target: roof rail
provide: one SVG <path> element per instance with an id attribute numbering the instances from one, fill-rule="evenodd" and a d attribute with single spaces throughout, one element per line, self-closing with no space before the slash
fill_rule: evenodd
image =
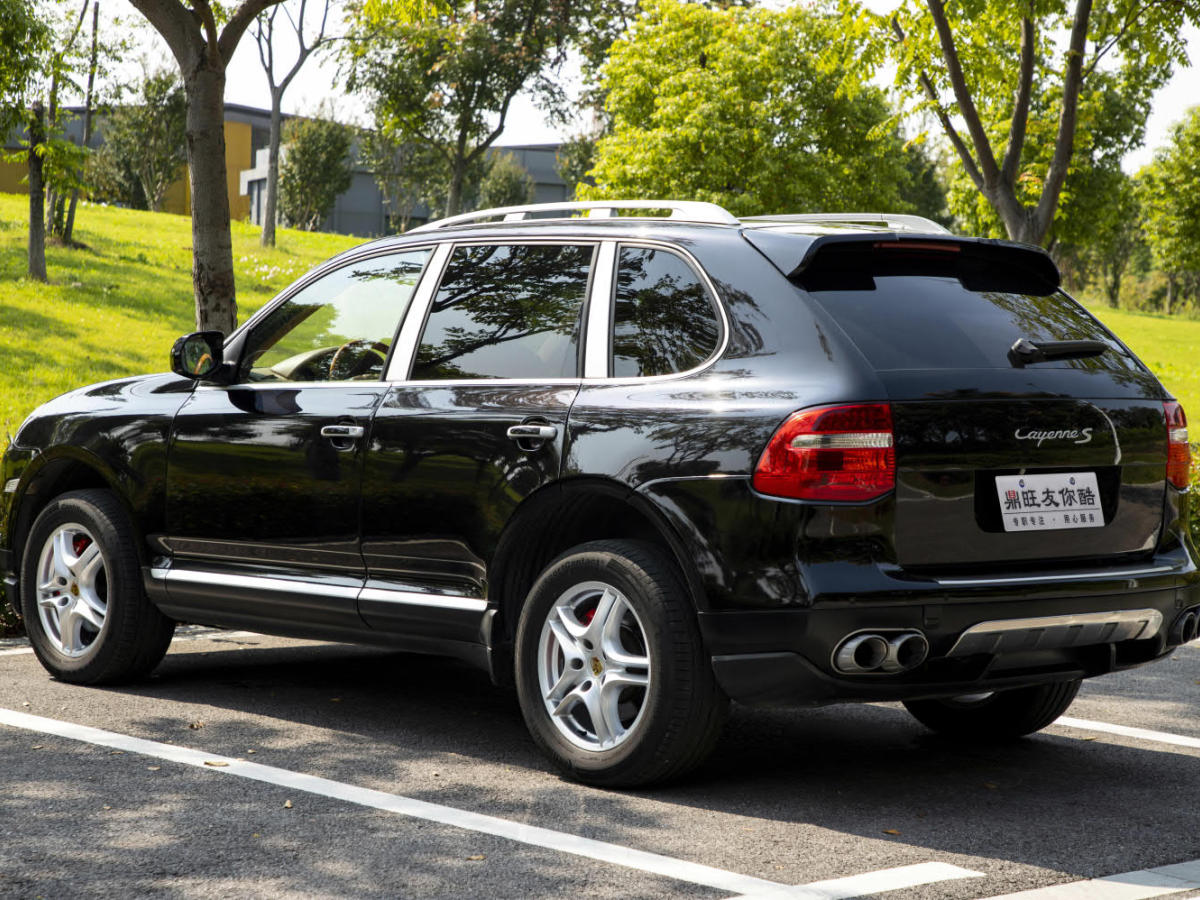
<path id="1" fill-rule="evenodd" d="M 742 221 L 747 223 L 780 224 L 881 225 L 900 230 L 933 233 L 950 233 L 946 228 L 931 220 L 920 216 L 905 214 L 871 213 L 822 213 L 820 214 L 788 214 L 746 217 Z"/>
<path id="2" fill-rule="evenodd" d="M 725 209 L 715 204 L 697 201 L 653 200 L 604 200 L 596 201 L 547 203 L 486 209 L 440 219 L 412 229 L 408 233 L 435 230 L 499 217 L 504 222 L 524 220 L 542 213 L 561 212 L 565 215 L 542 218 L 571 218 L 570 213 L 586 213 L 589 218 L 613 218 L 618 210 L 648 210 L 663 209 L 671 211 L 669 219 L 677 221 L 702 224 L 739 225 L 740 221 Z"/>

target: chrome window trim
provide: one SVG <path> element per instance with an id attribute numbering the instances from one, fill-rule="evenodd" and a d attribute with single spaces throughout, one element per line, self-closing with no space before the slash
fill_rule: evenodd
<path id="1" fill-rule="evenodd" d="M 585 379 L 604 378 L 608 377 L 608 361 L 611 345 L 611 313 L 616 261 L 617 241 L 603 241 L 596 257 L 592 287 L 588 301 L 583 373 Z"/>
<path id="2" fill-rule="evenodd" d="M 394 344 L 389 364 L 383 380 L 394 383 L 406 381 L 437 289 L 440 284 L 455 244 L 444 241 L 436 246 L 427 264 L 421 280 L 406 313 L 397 338 Z"/>
<path id="3" fill-rule="evenodd" d="M 597 262 L 597 250 L 604 242 L 595 238 L 572 240 L 567 237 L 555 236 L 512 239 L 481 238 L 447 241 L 438 245 L 438 249 L 447 248 L 427 296 L 419 298 L 415 295 L 409 309 L 392 357 L 393 362 L 385 376 L 391 383 L 416 386 L 449 385 L 578 384 L 581 377 L 444 379 L 414 380 L 409 378 L 421 336 L 424 332 L 431 306 L 453 252 L 463 246 L 527 246 L 531 245 L 591 247 L 593 251 L 583 303 L 584 309 L 588 310 L 594 285 Z M 396 365 L 406 351 L 409 356 L 407 364 L 402 367 Z M 431 275 L 435 267 L 430 263 L 425 270 Z M 417 300 L 423 300 L 423 308 L 418 311 Z M 412 341 L 410 346 L 405 344 L 406 339 Z M 584 371 L 587 366 L 585 352 Z M 423 280 L 420 289 L 425 287 Z"/>
<path id="4" fill-rule="evenodd" d="M 348 258 L 344 258 L 340 255 L 324 262 L 300 276 L 265 303 L 224 339 L 224 344 L 228 344 L 276 307 L 291 298 L 317 280 L 343 267 L 384 256 L 396 255 L 421 250 L 436 250 L 438 243 L 430 241 L 423 241 L 410 246 L 379 248 L 358 253 L 356 248 L 346 252 L 356 254 Z M 420 276 L 420 281 L 424 282 L 429 270 L 428 259 Z"/>

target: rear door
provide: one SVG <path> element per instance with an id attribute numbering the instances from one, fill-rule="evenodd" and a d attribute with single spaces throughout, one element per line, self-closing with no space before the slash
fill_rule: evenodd
<path id="1" fill-rule="evenodd" d="M 1152 375 L 1098 322 L 1065 294 L 1004 268 L 1002 257 L 993 270 L 974 262 L 970 271 L 930 250 L 876 248 L 869 253 L 846 253 L 843 263 L 807 277 L 809 292 L 849 336 L 878 375 L 893 408 L 897 473 L 894 542 L 898 563 L 910 567 L 991 567 L 999 563 L 1057 562 L 1135 556 L 1153 551 L 1158 541 L 1165 493 L 1166 437 L 1162 389 Z M 1098 356 L 1031 363 L 1010 356 L 1010 348 L 1021 338 L 1032 341 L 1095 340 L 1108 348 Z"/>
<path id="2" fill-rule="evenodd" d="M 397 359 L 391 385 L 375 416 L 365 462 L 363 502 L 363 551 L 368 581 L 359 601 L 362 615 L 374 628 L 418 637 L 477 642 L 487 594 L 486 566 L 505 523 L 523 499 L 558 478 L 567 416 L 580 385 L 586 300 L 597 246 L 587 242 L 494 242 L 442 245 L 431 266 L 441 275 L 429 296 L 419 298 L 401 334 L 400 345 L 412 348 L 409 357 Z"/>

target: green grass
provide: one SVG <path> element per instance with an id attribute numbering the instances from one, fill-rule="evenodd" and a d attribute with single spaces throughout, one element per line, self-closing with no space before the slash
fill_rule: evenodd
<path id="1" fill-rule="evenodd" d="M 33 407 L 67 390 L 113 377 L 168 370 L 168 350 L 176 338 L 194 328 L 194 305 L 191 281 L 190 218 L 81 204 L 77 214 L 75 236 L 86 248 L 47 247 L 48 285 L 25 279 L 28 197 L 0 193 L 0 449 Z M 259 248 L 259 227 L 234 222 L 232 232 L 240 319 L 246 317 L 299 275 L 329 257 L 362 241 L 354 237 L 280 230 L 276 249 Z"/>
<path id="2" fill-rule="evenodd" d="M 1200 437 L 1200 321 L 1146 313 L 1134 313 L 1095 305 L 1089 310 L 1119 336 L 1156 374 L 1171 393 L 1182 403 L 1192 422 L 1196 437 Z"/>

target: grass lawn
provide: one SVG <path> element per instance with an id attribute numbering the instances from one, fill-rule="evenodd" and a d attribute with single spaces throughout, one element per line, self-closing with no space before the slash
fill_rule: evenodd
<path id="1" fill-rule="evenodd" d="M 1200 320 L 1175 318 L 1161 315 L 1129 312 L 1100 306 L 1090 307 L 1089 311 L 1116 333 L 1156 374 L 1166 387 L 1183 405 L 1189 417 L 1194 439 L 1200 438 Z"/>
<path id="2" fill-rule="evenodd" d="M 129 374 L 168 370 L 168 350 L 177 337 L 194 329 L 190 218 L 81 204 L 77 212 L 75 236 L 87 249 L 47 248 L 48 285 L 25 280 L 28 197 L 0 193 L 0 450 L 31 409 L 68 389 Z M 279 230 L 276 249 L 259 248 L 259 227 L 234 222 L 232 232 L 240 318 L 245 317 L 318 262 L 362 241 L 355 237 Z"/>

